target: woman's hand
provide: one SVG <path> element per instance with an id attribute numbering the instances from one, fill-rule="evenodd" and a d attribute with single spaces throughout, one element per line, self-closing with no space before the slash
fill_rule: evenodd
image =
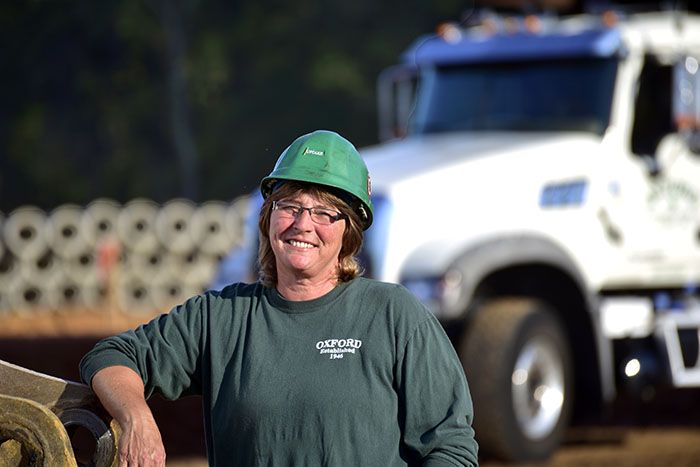
<path id="1" fill-rule="evenodd" d="M 134 466 L 165 466 L 165 451 L 159 430 L 149 409 L 148 413 L 144 413 L 138 420 L 134 420 L 127 422 L 119 422 L 122 429 L 118 447 L 119 467 Z"/>
<path id="2" fill-rule="evenodd" d="M 152 413 L 145 400 L 143 382 L 138 374 L 128 367 L 120 366 L 112 366 L 103 369 L 96 373 L 91 382 L 92 388 L 105 408 L 119 424 L 122 430 L 118 444 L 118 453 L 119 467 L 140 467 L 165 466 L 166 455 L 161 436 Z"/>

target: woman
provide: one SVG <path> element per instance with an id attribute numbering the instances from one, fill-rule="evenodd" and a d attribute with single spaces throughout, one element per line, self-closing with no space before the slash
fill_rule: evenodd
<path id="1" fill-rule="evenodd" d="M 122 465 L 163 465 L 165 454 L 158 430 L 144 399 L 156 390 L 171 399 L 190 393 L 202 394 L 208 457 L 210 465 L 296 465 L 323 466 L 477 465 L 477 447 L 471 426 L 472 409 L 466 381 L 456 354 L 436 319 L 402 287 L 361 278 L 356 256 L 362 244 L 363 231 L 373 222 L 367 168 L 353 145 L 334 132 L 318 131 L 299 137 L 282 154 L 271 174 L 260 184 L 265 201 L 260 214 L 260 282 L 253 284 L 236 284 L 195 297 L 170 312 L 133 331 L 101 341 L 81 362 L 81 374 L 123 429 L 119 447 Z"/>

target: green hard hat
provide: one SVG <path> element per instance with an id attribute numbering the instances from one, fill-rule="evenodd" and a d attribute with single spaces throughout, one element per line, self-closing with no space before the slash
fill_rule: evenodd
<path id="1" fill-rule="evenodd" d="M 263 197 L 267 198 L 274 188 L 276 182 L 287 180 L 312 183 L 334 188 L 341 191 L 341 197 L 346 198 L 343 194 L 351 195 L 349 202 L 362 219 L 364 231 L 371 225 L 373 218 L 373 209 L 370 197 L 371 185 L 367 167 L 355 147 L 347 140 L 335 132 L 324 130 L 318 130 L 311 133 L 301 136 L 282 152 L 270 174 L 261 180 L 261 190 Z"/>

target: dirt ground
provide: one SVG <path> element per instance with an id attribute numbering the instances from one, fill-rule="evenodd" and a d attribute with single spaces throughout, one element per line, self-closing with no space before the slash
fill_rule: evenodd
<path id="1" fill-rule="evenodd" d="M 548 462 L 518 465 L 530 467 L 637 467 L 669 467 L 700 466 L 700 389 L 662 390 L 651 401 L 644 402 L 631 398 L 619 397 L 597 425 L 572 428 L 566 442 Z M 150 316 L 79 310 L 69 310 L 61 313 L 54 312 L 0 315 L 0 359 L 41 372 L 72 380 L 78 380 L 78 363 L 82 355 L 90 349 L 99 338 L 133 327 L 147 320 Z M 168 456 L 168 465 L 175 467 L 201 467 L 206 465 L 199 397 L 191 397 L 172 402 L 155 397 L 149 401 L 161 429 Z M 480 464 L 485 467 L 501 467 L 506 465 L 484 456 Z"/>
<path id="2" fill-rule="evenodd" d="M 623 428 L 597 427 L 587 427 L 589 441 L 580 440 L 564 444 L 549 461 L 540 463 L 518 464 L 522 466 L 537 467 L 675 467 L 700 465 L 700 429 L 685 427 Z M 510 465 L 491 460 L 485 459 L 480 463 L 484 467 L 503 467 Z"/>
<path id="3" fill-rule="evenodd" d="M 527 467 L 700 467 L 700 427 L 696 428 L 684 426 L 656 427 L 647 428 L 633 427 L 592 426 L 575 430 L 577 439 L 569 441 L 562 446 L 548 462 L 508 464 L 485 458 L 481 458 L 481 467 L 509 467 L 515 465 Z M 203 467 L 207 465 L 205 457 L 181 457 L 169 459 L 168 465 L 172 467 Z"/>

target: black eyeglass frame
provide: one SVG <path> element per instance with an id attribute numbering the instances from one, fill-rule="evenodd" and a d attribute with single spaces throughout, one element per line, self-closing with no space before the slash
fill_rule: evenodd
<path id="1" fill-rule="evenodd" d="M 311 219 L 315 223 L 321 225 L 331 225 L 340 220 L 348 217 L 341 212 L 333 209 L 320 207 L 305 207 L 298 204 L 281 200 L 272 202 L 272 211 L 279 211 L 285 208 L 293 208 L 292 217 L 297 218 L 304 211 L 308 211 Z M 329 221 L 328 223 L 318 221 L 318 219 L 324 219 L 324 215 Z M 332 215 L 329 213 L 335 213 Z"/>

